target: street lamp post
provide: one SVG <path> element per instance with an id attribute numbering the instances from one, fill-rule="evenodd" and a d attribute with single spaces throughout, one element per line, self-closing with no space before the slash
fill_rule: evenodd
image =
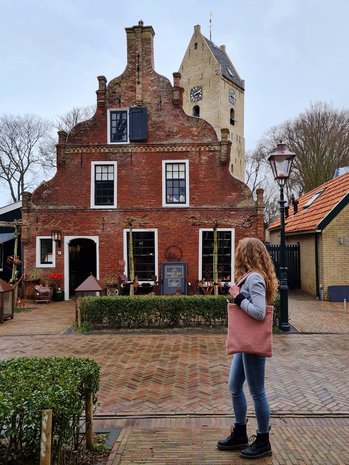
<path id="1" fill-rule="evenodd" d="M 286 253 L 285 230 L 285 210 L 284 187 L 290 175 L 292 165 L 295 154 L 287 150 L 284 143 L 280 142 L 277 146 L 277 150 L 269 156 L 268 160 L 271 166 L 275 180 L 277 181 L 280 188 L 280 198 L 279 202 L 280 206 L 280 317 L 279 328 L 283 331 L 289 331 L 290 327 L 288 321 L 288 283 L 287 274 Z"/>

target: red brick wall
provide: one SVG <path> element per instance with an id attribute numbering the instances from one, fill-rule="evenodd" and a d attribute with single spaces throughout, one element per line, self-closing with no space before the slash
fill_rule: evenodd
<path id="1" fill-rule="evenodd" d="M 23 220 L 28 226 L 28 239 L 25 245 L 25 271 L 35 266 L 35 239 L 37 235 L 50 235 L 51 229 L 61 229 L 64 236 L 99 236 L 99 276 L 115 272 L 116 263 L 123 258 L 123 229 L 128 227 L 128 218 L 134 218 L 134 228 L 158 228 L 159 268 L 162 261 L 167 261 L 165 254 L 167 247 L 177 245 L 183 252 L 182 260 L 188 261 L 188 278 L 193 281 L 197 280 L 199 228 L 209 228 L 216 219 L 220 228 L 235 228 L 236 243 L 241 237 L 261 235 L 262 211 L 258 210 L 246 185 L 231 176 L 229 172 L 228 157 L 222 162 L 221 153 L 229 153 L 230 145 L 219 142 L 213 128 L 204 120 L 187 116 L 179 104 L 181 88 L 172 87 L 169 81 L 155 72 L 153 68 L 153 45 L 152 28 L 138 27 L 127 29 L 128 39 L 128 66 L 123 74 L 106 85 L 105 78 L 99 77 L 100 88 L 97 92 L 98 106 L 95 116 L 90 120 L 78 125 L 67 139 L 61 136 L 57 151 L 58 167 L 56 176 L 35 191 L 30 202 L 24 202 Z M 107 108 L 130 107 L 137 103 L 148 108 L 148 141 L 122 145 L 107 145 Z M 189 160 L 190 180 L 190 208 L 162 208 L 162 160 Z M 117 209 L 90 209 L 91 161 L 117 161 Z M 56 256 L 56 272 L 64 273 L 64 254 Z M 141 73 L 137 74 L 138 53 Z"/>

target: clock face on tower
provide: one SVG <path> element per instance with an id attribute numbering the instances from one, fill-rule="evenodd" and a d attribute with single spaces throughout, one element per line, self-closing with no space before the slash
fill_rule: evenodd
<path id="1" fill-rule="evenodd" d="M 190 99 L 192 102 L 196 102 L 202 99 L 203 95 L 203 90 L 201 86 L 194 86 L 190 91 Z"/>
<path id="2" fill-rule="evenodd" d="M 230 89 L 228 94 L 229 102 L 234 105 L 236 102 L 236 94 L 234 90 L 232 89 Z"/>

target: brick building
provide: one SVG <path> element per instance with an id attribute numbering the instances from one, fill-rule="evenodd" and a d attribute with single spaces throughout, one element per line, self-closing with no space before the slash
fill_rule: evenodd
<path id="1" fill-rule="evenodd" d="M 349 180 L 349 172 L 335 178 L 306 193 L 290 206 L 289 215 L 285 220 L 286 243 L 300 243 L 300 249 L 301 289 L 319 298 L 338 300 L 349 299 Z M 274 244 L 279 242 L 280 221 L 278 220 L 269 227 L 270 237 L 270 242 Z M 328 295 L 332 292 L 333 296 Z"/>
<path id="2" fill-rule="evenodd" d="M 129 249 L 130 227 L 132 231 L 135 270 L 139 283 L 151 283 L 156 275 L 162 282 L 166 263 L 186 264 L 181 269 L 185 274 L 183 292 L 197 292 L 198 279 L 212 279 L 213 224 L 218 226 L 219 258 L 219 279 L 229 281 L 233 271 L 233 258 L 235 245 L 243 236 L 257 236 L 263 238 L 263 200 L 261 191 L 256 205 L 248 187 L 229 173 L 230 143 L 224 127 L 219 141 L 213 126 L 202 119 L 187 115 L 182 108 L 183 90 L 180 86 L 180 73 L 173 73 L 174 84 L 154 70 L 153 27 L 140 24 L 126 29 L 127 43 L 127 65 L 123 74 L 107 83 L 105 76 L 98 76 L 97 105 L 96 113 L 90 120 L 80 123 L 68 135 L 60 130 L 57 148 L 57 173 L 51 180 L 39 186 L 32 194 L 24 192 L 22 214 L 23 223 L 22 236 L 24 251 L 24 273 L 35 267 L 43 271 L 43 279 L 49 281 L 50 272 L 62 273 L 66 299 L 72 296 L 75 288 L 91 273 L 103 282 L 123 271 L 129 277 Z M 167 293 L 174 293 L 179 284 L 174 267 L 172 279 L 167 281 Z M 60 240 L 53 241 L 51 231 L 59 232 Z M 187 281 L 192 284 L 187 290 Z"/>

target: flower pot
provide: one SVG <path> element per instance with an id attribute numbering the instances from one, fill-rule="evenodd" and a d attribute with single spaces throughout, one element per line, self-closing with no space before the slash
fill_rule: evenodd
<path id="1" fill-rule="evenodd" d="M 63 301 L 64 299 L 64 291 L 62 289 L 58 288 L 53 291 L 52 301 Z"/>

